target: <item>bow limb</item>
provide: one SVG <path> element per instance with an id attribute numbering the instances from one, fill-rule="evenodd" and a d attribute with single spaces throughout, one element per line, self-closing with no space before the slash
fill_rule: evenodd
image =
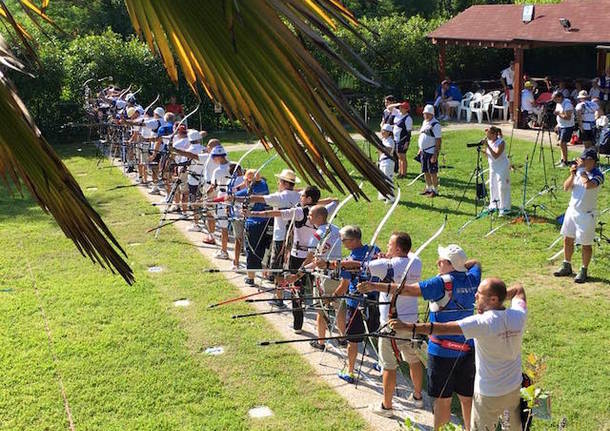
<path id="1" fill-rule="evenodd" d="M 157 96 L 144 110 L 145 113 L 151 108 L 153 104 L 154 104 L 159 100 L 160 96 L 160 95 L 158 92 Z"/>
<path id="2" fill-rule="evenodd" d="M 395 200 L 389 210 L 383 218 L 379 224 L 372 237 L 369 243 L 369 247 L 372 249 L 383 227 L 389 219 L 399 203 L 401 195 L 401 191 L 400 188 L 397 188 L 397 193 L 395 197 Z"/>
<path id="3" fill-rule="evenodd" d="M 390 319 L 396 319 L 397 317 L 396 302 L 401 293 L 405 286 L 409 271 L 416 257 L 431 243 L 441 235 L 446 226 L 447 222 L 447 215 L 445 215 L 444 220 L 442 224 L 436 232 L 429 238 L 414 252 L 410 258 L 408 263 L 403 273 L 399 286 L 395 291 L 391 298 L 390 311 Z"/>

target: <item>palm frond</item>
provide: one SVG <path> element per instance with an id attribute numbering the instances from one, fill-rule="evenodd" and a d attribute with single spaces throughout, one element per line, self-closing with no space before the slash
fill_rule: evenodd
<path id="1" fill-rule="evenodd" d="M 119 253 L 125 253 L 99 215 L 89 204 L 80 188 L 66 167 L 40 133 L 12 85 L 0 71 L 0 176 L 9 188 L 12 183 L 18 190 L 23 183 L 43 210 L 51 214 L 67 237 L 71 239 L 82 254 L 87 256 L 104 267 L 109 267 L 114 273 L 115 269 L 130 285 L 134 280 L 132 270 Z M 0 36 L 0 60 L 18 70 L 22 66 L 10 53 L 3 39 Z"/>
<path id="2" fill-rule="evenodd" d="M 357 21 L 339 0 L 220 0 L 209 2 L 185 0 L 178 3 L 170 1 L 125 0 L 135 30 L 144 37 L 150 48 L 159 51 L 171 79 L 177 82 L 176 59 L 194 93 L 198 93 L 198 83 L 210 98 L 220 103 L 231 118 L 239 120 L 245 128 L 274 146 L 283 159 L 306 179 L 328 189 L 331 183 L 341 190 L 343 185 L 357 196 L 365 196 L 333 150 L 333 146 L 347 158 L 362 175 L 384 194 L 392 194 L 391 183 L 364 154 L 342 124 L 348 123 L 376 147 L 385 152 L 378 138 L 366 125 L 340 92 L 337 86 L 304 45 L 301 38 L 307 39 L 332 59 L 363 79 L 375 84 L 372 71 L 331 32 L 336 25 L 343 25 L 356 32 Z M 334 51 L 322 35 L 331 40 L 358 63 L 361 73 Z"/>

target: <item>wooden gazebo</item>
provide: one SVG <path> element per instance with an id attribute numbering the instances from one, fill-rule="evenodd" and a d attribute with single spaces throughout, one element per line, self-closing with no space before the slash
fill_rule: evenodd
<path id="1" fill-rule="evenodd" d="M 521 98 L 521 91 L 523 87 L 523 54 L 525 49 L 553 46 L 582 45 L 597 45 L 597 71 L 600 75 L 610 61 L 610 25 L 610 0 L 566 0 L 557 4 L 538 4 L 534 6 L 514 5 L 475 5 L 459 14 L 432 32 L 428 36 L 439 48 L 439 75 L 445 77 L 445 46 L 457 45 L 486 48 L 513 49 L 515 65 L 514 100 L 512 116 L 517 126 L 520 112 Z"/>

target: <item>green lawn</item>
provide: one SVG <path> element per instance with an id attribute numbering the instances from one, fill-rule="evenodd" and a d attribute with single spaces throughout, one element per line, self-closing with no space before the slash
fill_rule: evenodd
<path id="1" fill-rule="evenodd" d="M 207 304 L 239 294 L 237 290 L 220 276 L 202 275 L 201 269 L 211 265 L 175 229 L 166 227 L 158 241 L 144 231 L 158 222 L 157 215 L 141 216 L 154 210 L 134 188 L 106 191 L 113 186 L 127 182 L 118 169 L 97 169 L 92 151 L 77 152 L 75 145 L 59 149 L 91 202 L 127 249 L 138 282 L 132 287 L 81 257 L 55 224 L 28 198 L 12 197 L 0 188 L 0 369 L 0 430 L 66 430 L 67 420 L 57 378 L 61 376 L 77 430 L 142 430 L 337 429 L 340 425 L 352 429 L 366 429 L 364 422 L 339 395 L 312 375 L 312 369 L 290 348 L 257 348 L 255 341 L 279 337 L 263 319 L 232 321 L 230 315 L 251 310 L 245 303 L 208 311 Z M 256 421 L 247 418 L 247 410 L 258 405 L 268 405 L 275 413 L 273 418 Z M 214 357 L 202 354 L 206 347 L 224 345 L 226 354 Z M 174 308 L 171 301 L 187 296 L 193 303 L 189 308 Z M 40 307 L 47 318 L 53 342 L 50 349 Z M 148 266 L 161 265 L 165 271 L 156 274 L 147 272 Z"/>
<path id="2" fill-rule="evenodd" d="M 56 375 L 61 374 L 77 429 L 363 429 L 366 425 L 331 389 L 311 377 L 311 369 L 291 348 L 258 349 L 256 341 L 269 338 L 270 327 L 263 319 L 231 321 L 230 315 L 250 309 L 245 303 L 210 311 L 206 304 L 236 295 L 236 290 L 221 277 L 201 274 L 199 270 L 210 265 L 177 231 L 167 227 L 157 242 L 144 231 L 158 222 L 147 202 L 134 188 L 106 191 L 113 186 L 127 183 L 118 169 L 96 169 L 93 151 L 76 152 L 76 145 L 60 148 L 63 157 L 90 199 L 128 251 L 138 282 L 132 287 L 82 258 L 51 220 L 29 198 L 11 197 L 0 190 L 0 290 L 13 289 L 0 292 L 0 365 L 4 373 L 0 383 L 0 429 L 66 429 L 67 423 Z M 473 191 L 468 189 L 465 202 L 455 210 L 475 161 L 476 152 L 464 145 L 481 138 L 481 132 L 452 132 L 445 135 L 444 150 L 448 167 L 441 172 L 441 197 L 433 200 L 418 196 L 422 183 L 406 187 L 411 178 L 401 181 L 402 201 L 379 238 L 382 248 L 392 230 L 407 230 L 416 247 L 439 227 L 446 212 L 450 218 L 439 243 L 459 242 L 471 256 L 482 260 L 485 276 L 498 275 L 508 282 L 523 281 L 529 296 L 529 318 L 524 350 L 545 357 L 548 367 L 543 386 L 553 392 L 554 425 L 540 421 L 535 429 L 554 429 L 561 416 L 566 416 L 571 430 L 603 429 L 610 426 L 610 404 L 606 395 L 610 368 L 607 358 L 610 347 L 610 331 L 608 327 L 610 246 L 597 247 L 590 271 L 596 282 L 580 286 L 551 276 L 553 268 L 546 259 L 557 250 L 546 250 L 558 234 L 558 226 L 550 219 L 529 228 L 523 224 L 503 226 L 495 235 L 485 238 L 491 224 L 488 218 L 474 222 L 459 236 L 456 230 L 474 214 Z M 365 185 L 372 202 L 351 202 L 339 213 L 337 224 L 359 223 L 367 241 L 389 207 L 378 201 L 370 186 Z M 519 167 L 512 177 L 514 206 L 520 205 L 523 181 L 522 166 L 530 144 L 514 141 L 514 161 Z M 556 202 L 545 196 L 537 200 L 558 216 L 567 206 L 568 195 L 558 190 Z M 276 415 L 259 423 L 246 418 L 247 409 L 262 404 L 270 406 Z M 542 169 L 536 160 L 530 172 L 529 197 L 543 187 Z M 425 277 L 435 274 L 435 243 L 422 254 Z M 57 362 L 52 359 L 40 307 L 47 316 Z M 268 156 L 260 150 L 245 159 L 245 165 L 254 167 Z M 224 345 L 227 353 L 217 357 L 202 355 L 206 347 Z M 269 179 L 285 165 L 277 159 L 262 172 Z M 177 309 L 171 302 L 184 296 L 194 301 L 192 307 Z M 548 170 L 560 185 L 567 171 Z M 610 204 L 607 190 L 601 190 L 600 209 Z M 157 274 L 146 272 L 152 265 L 161 265 L 165 270 Z M 239 136 L 228 135 L 231 141 L 239 141 Z M 414 161 L 409 164 L 412 173 L 417 167 Z M 27 269 L 31 265 L 35 286 Z"/>
<path id="3" fill-rule="evenodd" d="M 473 257 L 481 260 L 485 276 L 499 276 L 508 283 L 521 282 L 525 285 L 529 300 L 529 316 L 523 352 L 536 354 L 545 358 L 548 369 L 542 384 L 553 393 L 554 424 L 539 422 L 535 429 L 554 429 L 562 416 L 566 416 L 573 429 L 602 429 L 610 427 L 610 403 L 607 396 L 610 367 L 607 360 L 610 349 L 609 309 L 610 304 L 610 244 L 595 246 L 593 262 L 589 270 L 594 282 L 579 286 L 570 280 L 553 278 L 552 273 L 556 264 L 546 260 L 561 248 L 561 244 L 548 251 L 548 246 L 559 236 L 559 227 L 553 217 L 564 213 L 570 196 L 560 188 L 569 171 L 552 168 L 549 148 L 544 146 L 549 184 L 558 184 L 557 201 L 545 194 L 532 203 L 544 205 L 552 215 L 537 207 L 537 216 L 543 219 L 529 227 L 524 223 L 510 224 L 501 228 L 493 235 L 485 237 L 490 228 L 505 223 L 503 219 L 482 218 L 470 225 L 459 235 L 457 230 L 474 215 L 474 188 L 467 189 L 465 201 L 456 209 L 476 162 L 476 150 L 466 147 L 466 143 L 479 141 L 483 135 L 478 131 L 446 132 L 443 144 L 447 168 L 440 170 L 441 198 L 431 199 L 417 195 L 423 187 L 423 181 L 407 187 L 418 171 L 419 165 L 411 159 L 416 155 L 416 140 L 408 152 L 410 178 L 398 181 L 402 191 L 401 202 L 381 234 L 378 242 L 383 248 L 391 232 L 397 229 L 410 232 L 415 249 L 441 225 L 444 214 L 448 214 L 448 225 L 439 240 L 441 244 L 458 243 Z M 362 227 L 364 237 L 367 242 L 389 206 L 376 200 L 376 193 L 367 183 L 364 188 L 371 198 L 370 202 L 349 202 L 337 217 L 337 224 L 356 224 Z M 514 140 L 512 149 L 513 161 L 517 168 L 511 175 L 513 209 L 517 210 L 522 203 L 525 154 L 531 155 L 532 143 Z M 543 170 L 537 151 L 529 175 L 527 194 L 528 199 L 540 191 L 545 182 Z M 435 275 L 436 243 L 430 246 L 422 254 L 424 277 Z M 270 187 L 275 188 L 273 174 L 283 167 L 283 161 L 274 161 L 262 172 L 270 181 Z M 260 151 L 244 159 L 244 165 L 254 167 L 269 156 Z M 600 192 L 599 210 L 610 207 L 610 197 L 607 184 Z M 581 263 L 578 253 L 572 261 L 577 269 Z M 610 223 L 610 214 L 606 213 L 603 220 Z M 559 153 L 555 147 L 555 161 Z"/>

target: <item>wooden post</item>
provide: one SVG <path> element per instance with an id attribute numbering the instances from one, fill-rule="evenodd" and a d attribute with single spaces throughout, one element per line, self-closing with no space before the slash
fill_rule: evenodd
<path id="1" fill-rule="evenodd" d="M 521 112 L 521 93 L 523 86 L 523 65 L 524 57 L 522 48 L 514 48 L 514 73 L 513 94 L 512 119 L 515 128 L 519 128 Z"/>
<path id="2" fill-rule="evenodd" d="M 438 48 L 439 48 L 438 58 L 439 70 L 438 68 L 439 74 L 439 82 L 442 82 L 446 77 L 446 72 L 445 51 L 445 44 L 441 41 L 439 44 Z"/>

